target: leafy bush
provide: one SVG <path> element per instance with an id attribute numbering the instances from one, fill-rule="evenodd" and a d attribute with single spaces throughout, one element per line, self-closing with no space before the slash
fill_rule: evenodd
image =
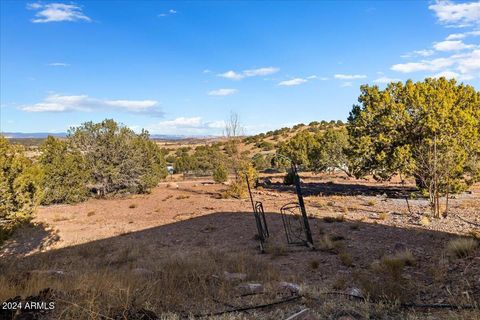
<path id="1" fill-rule="evenodd" d="M 68 138 L 71 142 L 74 149 L 80 150 L 85 159 L 87 168 L 90 174 L 91 180 L 99 195 L 104 196 L 109 194 L 127 192 L 142 193 L 147 191 L 167 175 L 164 154 L 156 144 L 149 139 L 147 130 L 137 134 L 130 129 L 111 120 L 105 120 L 99 123 L 87 122 L 79 127 L 70 129 Z"/>
<path id="2" fill-rule="evenodd" d="M 41 196 L 39 188 L 39 181 L 41 177 L 41 172 L 38 166 L 34 164 L 31 160 L 24 156 L 22 147 L 11 145 L 4 137 L 0 136 L 0 243 L 21 223 L 31 220 L 35 207 L 38 203 Z"/>
<path id="3" fill-rule="evenodd" d="M 218 166 L 213 172 L 213 178 L 216 183 L 221 183 L 227 181 L 228 177 L 228 173 L 225 167 L 223 166 Z"/>
<path id="4" fill-rule="evenodd" d="M 248 188 L 246 180 L 247 176 L 251 189 L 255 186 L 257 178 L 258 177 L 257 172 L 251 163 L 247 161 L 242 161 L 240 164 L 238 169 L 236 173 L 236 179 L 234 183 L 226 190 L 223 196 L 227 198 L 246 198 L 248 195 Z"/>
<path id="5" fill-rule="evenodd" d="M 43 176 L 40 184 L 42 188 L 43 192 L 42 204 L 63 203 L 76 203 L 85 200 L 88 196 L 88 190 L 86 186 L 90 177 L 85 160 L 79 150 L 75 150 L 69 146 L 68 142 L 49 136 L 45 141 L 40 148 L 41 154 L 39 161 L 43 171 Z"/>

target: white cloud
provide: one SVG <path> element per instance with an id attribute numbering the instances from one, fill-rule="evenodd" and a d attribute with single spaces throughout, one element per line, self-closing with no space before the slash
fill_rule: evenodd
<path id="1" fill-rule="evenodd" d="M 241 72 L 237 72 L 232 70 L 230 70 L 224 73 L 218 74 L 218 76 L 233 80 L 239 80 L 247 77 L 264 76 L 276 73 L 279 71 L 279 68 L 273 67 L 264 67 L 262 68 L 245 70 Z"/>
<path id="2" fill-rule="evenodd" d="M 252 69 L 248 70 L 244 70 L 243 73 L 245 77 L 264 76 L 268 75 L 273 74 L 279 71 L 279 69 L 274 67 L 263 67 L 265 68 Z"/>
<path id="3" fill-rule="evenodd" d="M 451 1 L 445 0 L 437 0 L 436 3 L 429 6 L 429 9 L 434 11 L 440 23 L 462 27 L 474 24 L 480 22 L 480 1 L 467 3 L 455 3 Z"/>
<path id="4" fill-rule="evenodd" d="M 210 134 L 215 133 L 220 134 L 222 129 L 225 128 L 225 122 L 220 120 L 221 121 L 205 121 L 200 117 L 180 117 L 172 120 L 168 120 L 162 121 L 146 126 L 147 130 L 152 133 L 189 135 Z"/>
<path id="5" fill-rule="evenodd" d="M 427 57 L 425 56 L 430 56 L 434 54 L 434 51 L 432 50 L 418 50 L 414 51 L 414 53 L 420 56 Z"/>
<path id="6" fill-rule="evenodd" d="M 395 78 L 390 78 L 386 76 L 381 76 L 381 77 L 374 80 L 373 82 L 375 83 L 384 84 L 388 84 L 388 83 L 401 81 L 401 79 Z"/>
<path id="7" fill-rule="evenodd" d="M 280 86 L 296 86 L 304 83 L 308 81 L 308 80 L 301 78 L 294 78 L 294 79 L 282 81 L 279 83 L 277 84 Z"/>
<path id="8" fill-rule="evenodd" d="M 419 62 L 414 62 L 402 64 L 396 64 L 391 67 L 392 70 L 404 73 L 409 73 L 423 71 L 436 71 L 438 72 L 436 76 L 441 74 L 448 75 L 450 77 L 456 74 L 455 78 L 462 80 L 470 80 L 480 76 L 480 49 L 476 49 L 466 53 L 452 55 L 448 57 L 431 60 L 423 60 Z"/>
<path id="9" fill-rule="evenodd" d="M 244 78 L 244 75 L 234 72 L 236 71 L 231 70 L 221 74 L 218 74 L 218 76 L 233 80 L 239 80 Z"/>
<path id="10" fill-rule="evenodd" d="M 59 22 L 64 21 L 85 21 L 89 22 L 92 20 L 82 12 L 82 8 L 76 4 L 52 3 L 47 4 L 37 3 L 31 3 L 27 5 L 27 9 L 36 11 L 35 18 L 31 20 L 34 24 L 35 23 Z"/>
<path id="11" fill-rule="evenodd" d="M 104 100 L 90 97 L 86 95 L 68 95 L 51 94 L 42 101 L 31 105 L 24 105 L 20 107 L 22 111 L 31 112 L 66 112 L 79 111 L 86 112 L 112 109 L 122 111 L 134 113 L 147 114 L 155 116 L 161 116 L 164 114 L 158 108 L 158 102 L 155 100 Z"/>
<path id="12" fill-rule="evenodd" d="M 469 36 L 480 36 L 480 30 L 473 30 L 475 31 L 470 31 L 468 32 L 451 34 L 448 36 L 447 36 L 446 40 L 456 40 L 465 38 Z"/>
<path id="13" fill-rule="evenodd" d="M 448 70 L 446 70 L 431 76 L 432 77 L 437 78 L 444 77 L 448 79 L 455 79 L 461 81 L 465 80 L 469 80 L 473 79 L 473 76 L 466 74 L 459 74 L 459 73 Z"/>
<path id="14" fill-rule="evenodd" d="M 455 34 L 451 34 L 448 36 L 447 36 L 446 40 L 456 40 L 465 38 L 467 36 L 463 33 L 457 33 Z"/>
<path id="15" fill-rule="evenodd" d="M 238 90 L 237 89 L 233 89 L 223 88 L 221 89 L 213 90 L 209 92 L 208 91 L 208 95 L 213 96 L 227 96 L 232 95 L 238 92 Z"/>
<path id="16" fill-rule="evenodd" d="M 339 86 L 342 87 L 350 87 L 354 84 L 352 82 L 346 81 L 348 82 L 344 82 Z"/>
<path id="17" fill-rule="evenodd" d="M 474 74 L 478 77 L 480 76 L 479 71 L 480 73 L 480 49 L 476 49 L 469 53 L 456 55 L 452 56 L 453 59 L 457 59 L 458 63 L 458 69 L 461 73 L 466 74 Z"/>
<path id="18" fill-rule="evenodd" d="M 318 79 L 318 76 L 316 75 L 310 75 L 312 76 L 308 76 L 307 79 Z"/>
<path id="19" fill-rule="evenodd" d="M 68 63 L 58 62 L 53 62 L 55 63 L 51 63 L 47 64 L 50 66 L 59 67 L 66 67 L 70 65 Z"/>
<path id="20" fill-rule="evenodd" d="M 171 15 L 173 15 L 177 13 L 177 11 L 173 9 L 171 9 L 166 12 L 158 14 L 158 17 L 165 17 Z"/>
<path id="21" fill-rule="evenodd" d="M 422 50 L 417 50 L 400 56 L 403 58 L 410 58 L 414 57 L 419 56 L 425 57 L 433 55 L 436 52 L 433 50 L 429 50 L 426 49 Z"/>
<path id="22" fill-rule="evenodd" d="M 419 62 L 413 62 L 401 64 L 396 64 L 391 67 L 391 70 L 406 73 L 421 71 L 436 71 L 446 67 L 448 67 L 455 63 L 451 59 L 443 58 L 439 58 L 432 60 L 423 60 Z"/>
<path id="23" fill-rule="evenodd" d="M 341 74 L 335 74 L 334 77 L 335 79 L 348 80 L 363 79 L 368 77 L 365 75 L 359 75 Z"/>
<path id="24" fill-rule="evenodd" d="M 434 44 L 434 48 L 438 51 L 458 51 L 468 49 L 470 49 L 474 47 L 473 45 L 468 45 L 464 43 L 460 40 L 448 40 L 444 41 L 438 42 Z"/>

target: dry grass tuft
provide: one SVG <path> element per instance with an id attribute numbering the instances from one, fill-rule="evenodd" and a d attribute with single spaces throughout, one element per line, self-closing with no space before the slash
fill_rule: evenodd
<path id="1" fill-rule="evenodd" d="M 378 217 L 380 220 L 387 220 L 389 216 L 390 215 L 386 212 L 381 212 Z"/>
<path id="2" fill-rule="evenodd" d="M 323 217 L 323 221 L 327 223 L 340 222 L 344 222 L 345 220 L 345 215 L 341 214 L 334 217 L 330 216 Z"/>
<path id="3" fill-rule="evenodd" d="M 424 216 L 423 216 L 420 221 L 420 224 L 425 227 L 430 225 L 430 221 L 428 217 Z"/>
<path id="4" fill-rule="evenodd" d="M 478 246 L 478 242 L 476 239 L 468 238 L 459 238 L 457 239 L 452 240 L 447 244 L 447 248 L 446 248 L 448 255 L 452 257 L 463 258 L 467 257 L 473 254 L 476 250 Z"/>
<path id="5" fill-rule="evenodd" d="M 320 250 L 329 251 L 333 250 L 335 247 L 334 243 L 328 235 L 324 234 L 321 238 L 318 246 Z"/>
<path id="6" fill-rule="evenodd" d="M 61 216 L 57 214 L 56 214 L 52 220 L 55 222 L 67 221 L 71 219 L 65 216 Z"/>
<path id="7" fill-rule="evenodd" d="M 280 280 L 279 273 L 269 264 L 242 252 L 231 254 L 222 252 L 204 251 L 193 254 L 178 254 L 151 260 L 154 250 L 147 251 L 141 246 L 130 246 L 112 254 L 110 246 L 90 245 L 82 248 L 82 252 L 78 249 L 69 249 L 68 253 L 51 253 L 19 261 L 0 261 L 0 288 L 0 302 L 16 296 L 25 297 L 36 294 L 47 287 L 55 292 L 56 309 L 48 316 L 54 319 L 84 319 L 125 318 L 132 319 L 137 317 L 127 316 L 133 310 L 149 309 L 158 315 L 168 312 L 179 314 L 186 312 L 201 313 L 205 310 L 214 310 L 218 305 L 214 300 L 231 301 L 236 293 L 234 289 L 235 284 L 221 277 L 225 271 L 246 274 L 248 280 L 260 283 L 271 283 Z M 30 270 L 53 270 L 57 264 L 68 266 L 64 275 L 50 275 L 44 272 L 31 273 Z M 150 259 L 142 259 L 148 255 Z M 116 317 L 122 314 L 126 317 Z"/>
<path id="8" fill-rule="evenodd" d="M 402 268 L 405 266 L 414 266 L 416 262 L 416 260 L 411 251 L 407 249 L 398 252 L 393 255 L 387 256 L 383 258 L 382 259 L 382 263 L 385 265 L 391 265 L 393 268 L 397 265 Z"/>
<path id="9" fill-rule="evenodd" d="M 343 251 L 339 253 L 338 256 L 343 265 L 349 267 L 353 266 L 354 265 L 353 261 L 354 262 L 353 258 L 350 254 L 345 251 Z"/>
<path id="10" fill-rule="evenodd" d="M 137 208 L 138 205 L 134 203 L 133 203 L 129 205 L 129 208 L 132 209 Z"/>
<path id="11" fill-rule="evenodd" d="M 190 198 L 190 196 L 186 195 L 180 195 L 175 198 L 177 200 L 181 200 Z"/>
<path id="12" fill-rule="evenodd" d="M 278 257 L 284 256 L 288 256 L 288 248 L 284 245 L 278 245 L 270 243 L 267 243 L 265 250 L 266 253 L 271 254 L 273 258 Z"/>

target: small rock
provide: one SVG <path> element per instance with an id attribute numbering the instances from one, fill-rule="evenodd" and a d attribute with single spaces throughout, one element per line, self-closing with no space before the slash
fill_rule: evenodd
<path id="1" fill-rule="evenodd" d="M 348 289 L 347 292 L 348 294 L 359 297 L 363 297 L 363 295 L 360 289 L 356 288 L 350 288 L 352 289 Z"/>
<path id="2" fill-rule="evenodd" d="M 224 271 L 224 279 L 228 281 L 242 281 L 246 280 L 247 276 L 246 274 L 242 273 L 230 273 L 226 271 Z"/>
<path id="3" fill-rule="evenodd" d="M 290 294 L 295 294 L 299 293 L 300 289 L 300 287 L 298 284 L 286 282 L 280 282 L 278 285 L 278 291 L 292 293 Z"/>
<path id="4" fill-rule="evenodd" d="M 262 284 L 256 283 L 248 283 L 244 284 L 241 284 L 237 286 L 237 290 L 243 295 L 254 294 L 258 294 L 263 292 L 264 290 L 264 288 Z"/>
<path id="5" fill-rule="evenodd" d="M 150 276 L 154 274 L 154 272 L 148 269 L 144 268 L 134 268 L 132 271 L 133 274 L 139 276 Z"/>
<path id="6" fill-rule="evenodd" d="M 304 309 L 294 314 L 286 319 L 284 320 L 315 320 L 318 318 L 308 309 Z"/>
<path id="7" fill-rule="evenodd" d="M 178 189 L 179 187 L 177 183 L 176 183 L 171 182 L 167 184 L 167 188 L 173 188 Z"/>

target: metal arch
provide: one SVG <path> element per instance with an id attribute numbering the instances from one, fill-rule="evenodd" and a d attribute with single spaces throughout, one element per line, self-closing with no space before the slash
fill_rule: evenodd
<path id="1" fill-rule="evenodd" d="M 283 205 L 280 210 L 283 224 L 288 244 L 302 245 L 306 244 L 307 240 L 305 236 L 305 228 L 303 222 L 301 218 L 301 209 L 299 203 L 294 202 Z"/>
<path id="2" fill-rule="evenodd" d="M 304 202 L 303 196 L 300 183 L 300 178 L 298 174 L 297 166 L 293 160 L 281 154 L 277 154 L 277 157 L 281 157 L 291 162 L 291 170 L 294 176 L 294 182 L 298 201 L 297 205 L 300 210 L 302 218 L 303 230 L 305 235 L 304 239 L 302 243 L 310 248 L 314 249 L 313 240 Z M 288 219 L 284 219 L 285 215 L 285 207 L 289 205 L 289 203 L 281 208 L 282 219 L 287 237 L 287 242 L 290 243 L 291 239 L 289 233 L 288 235 L 287 229 L 289 225 L 285 223 L 288 222 Z"/>

